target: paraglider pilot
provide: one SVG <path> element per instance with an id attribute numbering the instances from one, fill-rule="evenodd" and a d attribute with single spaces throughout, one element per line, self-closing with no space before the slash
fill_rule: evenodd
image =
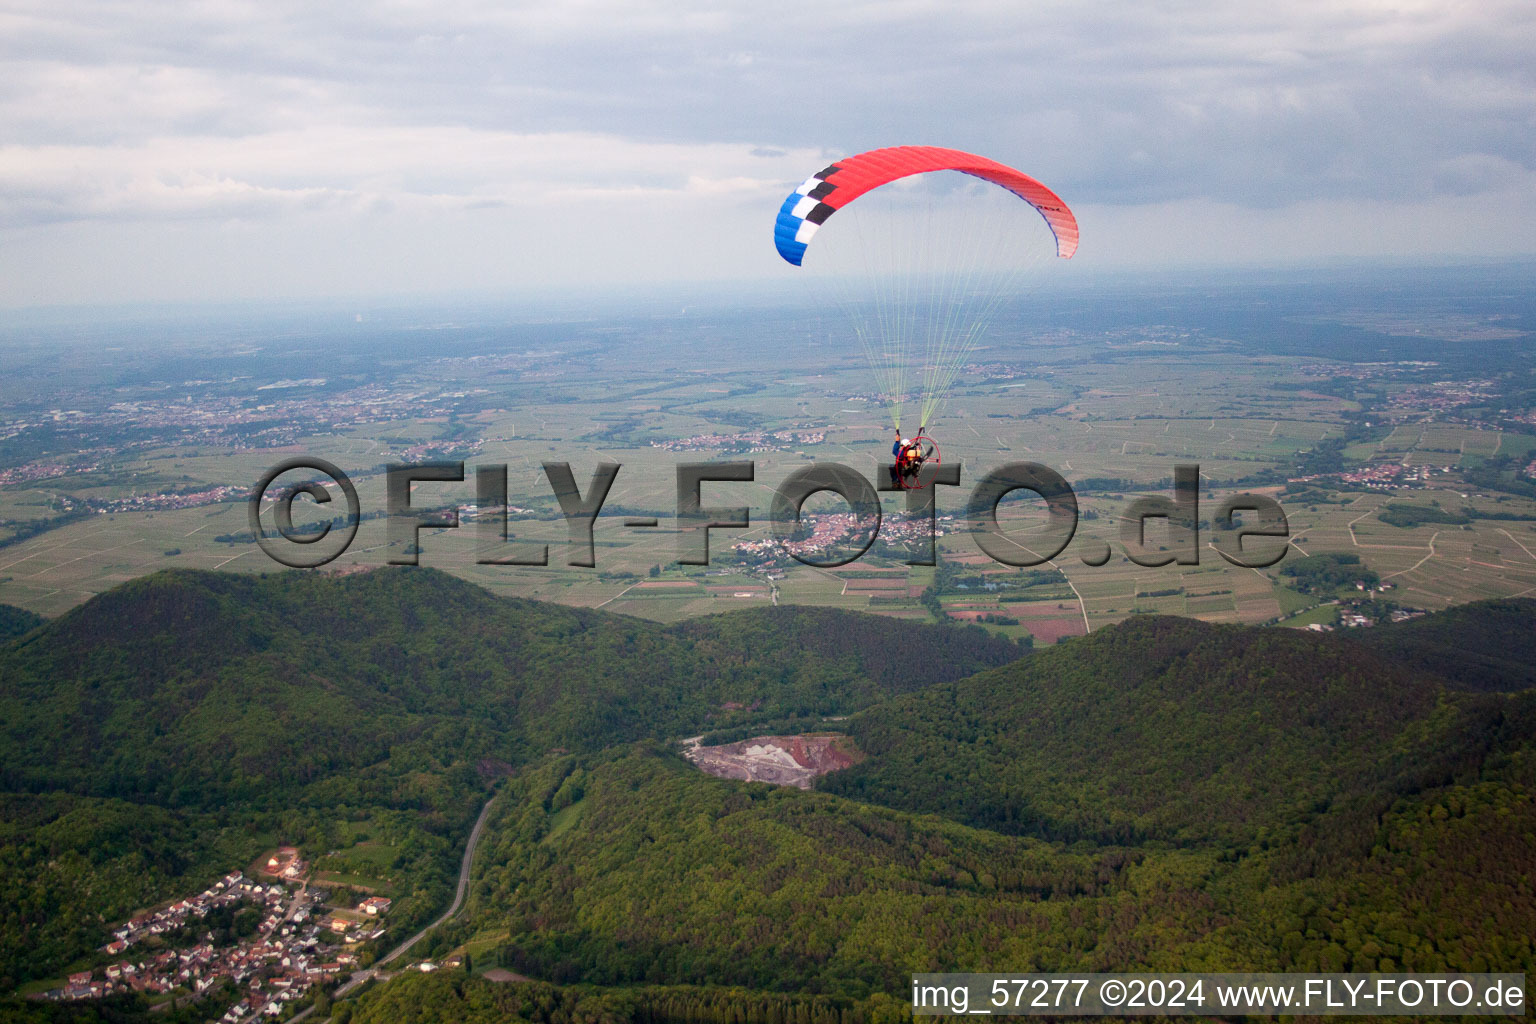
<path id="1" fill-rule="evenodd" d="M 902 438 L 898 428 L 892 450 L 894 461 L 890 471 L 893 486 L 908 487 L 915 481 L 922 466 L 928 455 L 923 453 L 921 444 L 915 439 Z"/>

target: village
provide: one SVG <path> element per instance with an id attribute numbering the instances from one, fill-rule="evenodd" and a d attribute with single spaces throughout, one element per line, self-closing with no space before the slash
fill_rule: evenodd
<path id="1" fill-rule="evenodd" d="M 760 568 L 787 566 L 792 556 L 814 560 L 825 557 L 840 545 L 861 543 L 872 524 L 853 512 L 806 514 L 802 519 L 803 539 L 782 541 L 775 537 L 735 543 L 732 550 L 740 561 Z M 933 523 L 922 515 L 912 516 L 899 513 L 886 516 L 881 520 L 878 539 L 887 545 L 897 544 L 922 545 L 932 538 L 942 538 L 947 529 L 937 523 L 953 523 L 954 515 L 936 516 Z"/>
<path id="2" fill-rule="evenodd" d="M 1397 461 L 1387 462 L 1369 462 L 1359 468 L 1351 470 L 1291 477 L 1286 481 L 1291 484 L 1337 481 L 1340 485 L 1350 485 L 1349 489 L 1360 489 L 1390 492 L 1401 490 L 1428 489 L 1432 487 L 1432 476 L 1451 474 L 1454 467 L 1447 465 L 1429 465 L 1409 466 Z"/>
<path id="3" fill-rule="evenodd" d="M 384 896 L 369 896 L 346 908 L 329 905 L 329 892 L 308 886 L 308 866 L 294 847 L 283 847 L 266 859 L 254 879 L 235 869 L 199 892 L 137 916 L 116 927 L 101 952 L 112 959 L 104 965 L 70 974 L 64 986 L 46 992 L 43 998 L 75 1001 L 138 993 L 153 997 L 176 993 L 200 997 L 227 985 L 236 989 L 236 999 L 219 1020 L 231 1024 L 277 1018 L 306 999 L 316 985 L 331 984 L 360 966 L 365 945 L 384 936 L 383 919 L 393 902 Z M 214 921 L 238 921 L 245 912 L 250 931 L 214 927 Z M 221 944 L 216 930 L 230 940 Z"/>
<path id="4" fill-rule="evenodd" d="M 759 453 L 792 450 L 799 446 L 825 443 L 826 435 L 825 430 L 804 430 L 790 429 L 777 431 L 755 430 L 737 433 L 711 433 L 673 440 L 653 441 L 651 446 L 672 452 L 721 451 L 744 453 Z"/>

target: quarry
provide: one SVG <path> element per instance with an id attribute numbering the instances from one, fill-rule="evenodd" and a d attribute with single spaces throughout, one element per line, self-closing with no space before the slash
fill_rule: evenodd
<path id="1" fill-rule="evenodd" d="M 848 767 L 859 759 L 847 737 L 835 732 L 780 736 L 761 736 L 722 745 L 703 746 L 701 737 L 692 737 L 684 741 L 684 755 L 703 771 L 713 776 L 811 789 L 815 777 Z"/>

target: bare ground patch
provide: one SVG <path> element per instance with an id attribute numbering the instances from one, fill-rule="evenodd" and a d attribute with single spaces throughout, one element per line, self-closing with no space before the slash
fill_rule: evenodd
<path id="1" fill-rule="evenodd" d="M 860 759 L 846 736 L 830 733 L 785 736 L 763 736 L 717 746 L 701 746 L 696 738 L 686 741 L 685 756 L 704 772 L 719 777 L 786 785 L 808 790 L 817 776 L 851 766 Z"/>

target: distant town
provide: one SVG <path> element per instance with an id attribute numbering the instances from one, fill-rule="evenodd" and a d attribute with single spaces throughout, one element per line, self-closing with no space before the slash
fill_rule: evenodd
<path id="1" fill-rule="evenodd" d="M 795 556 L 811 560 L 827 560 L 836 549 L 856 550 L 870 524 L 852 512 L 806 514 L 802 520 L 802 538 L 782 542 L 775 538 L 738 542 L 732 548 L 741 563 L 761 569 L 788 567 Z M 898 514 L 883 518 L 879 538 L 884 545 L 920 545 L 931 537 L 942 538 L 956 517 L 952 515 L 935 516 L 936 522 L 931 526 L 926 518 Z"/>
<path id="2" fill-rule="evenodd" d="M 823 444 L 827 438 L 824 430 L 789 430 L 769 431 L 758 430 L 735 433 L 717 433 L 701 434 L 679 439 L 653 442 L 651 446 L 668 451 L 677 452 L 701 451 L 709 452 L 760 453 L 792 450 L 798 446 Z"/>

